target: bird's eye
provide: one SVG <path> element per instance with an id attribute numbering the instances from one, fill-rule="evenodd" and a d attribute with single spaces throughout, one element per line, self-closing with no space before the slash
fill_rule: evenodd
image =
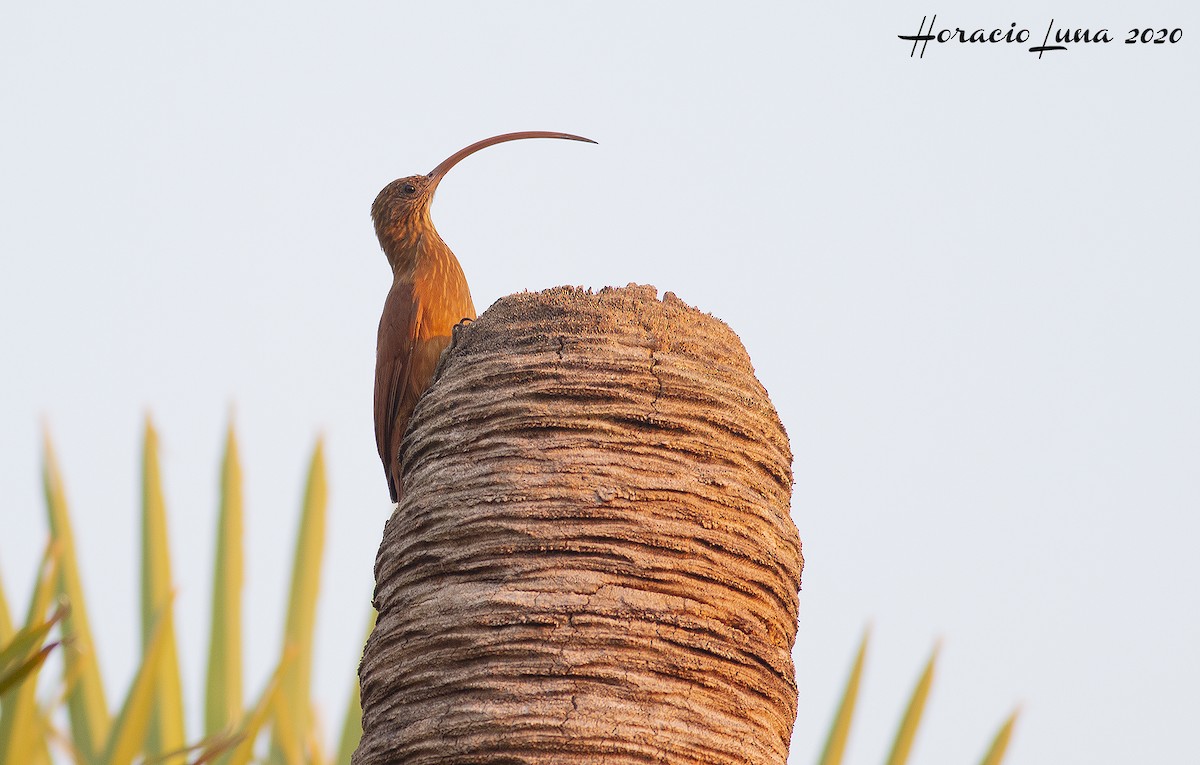
<path id="1" fill-rule="evenodd" d="M 401 188 L 402 192 L 407 195 L 411 195 L 416 192 L 416 188 L 412 184 L 406 183 Z"/>

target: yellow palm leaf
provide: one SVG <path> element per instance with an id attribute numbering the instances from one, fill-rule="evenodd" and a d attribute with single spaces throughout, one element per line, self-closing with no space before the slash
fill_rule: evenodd
<path id="1" fill-rule="evenodd" d="M 60 557 L 57 591 L 69 604 L 71 609 L 63 624 L 64 633 L 72 637 L 72 648 L 64 652 L 64 670 L 68 685 L 67 706 L 73 742 L 83 762 L 95 762 L 107 736 L 111 722 L 91 633 L 69 517 L 65 491 L 48 432 L 44 436 L 43 482 L 52 538 L 58 547 Z"/>
<path id="2" fill-rule="evenodd" d="M 334 762 L 343 765 L 350 762 L 351 756 L 356 749 L 362 737 L 362 715 L 359 682 L 356 671 L 353 678 L 351 694 L 344 718 L 338 749 L 335 755 Z M 377 619 L 377 612 L 371 607 L 369 621 L 363 641 L 364 645 L 374 627 Z M 361 659 L 362 652 L 361 648 L 357 657 Z"/>
<path id="3" fill-rule="evenodd" d="M 245 717 L 240 729 L 236 734 L 240 739 L 235 749 L 222 761 L 222 765 L 249 765 L 253 756 L 253 746 L 260 732 L 266 724 L 281 701 L 282 685 L 282 677 L 295 657 L 294 652 L 286 652 L 255 705 Z"/>
<path id="4" fill-rule="evenodd" d="M 324 541 L 327 489 L 322 441 L 318 440 L 309 469 L 299 532 L 296 545 L 284 640 L 284 653 L 295 651 L 295 661 L 290 662 L 281 679 L 281 697 L 273 717 L 274 733 L 269 761 L 275 763 L 297 764 L 306 744 L 306 736 L 311 727 L 310 694 L 315 616 Z"/>
<path id="5" fill-rule="evenodd" d="M 162 631 L 159 661 L 154 670 L 154 698 L 150 713 L 152 717 L 146 740 L 146 754 L 152 758 L 185 749 L 184 714 L 177 645 L 171 611 L 164 608 L 172 596 L 172 582 L 165 506 L 158 455 L 158 437 L 151 421 L 147 415 L 143 441 L 141 611 L 143 651 L 147 650 L 157 628 Z M 171 756 L 160 760 L 166 765 L 185 762 L 185 756 Z M 156 617 L 166 620 L 156 627 Z"/>
<path id="6" fill-rule="evenodd" d="M 998 765 L 1002 762 L 1009 743 L 1016 720 L 1019 714 L 1019 709 L 1013 711 L 1001 727 L 992 741 L 980 765 Z"/>
<path id="7" fill-rule="evenodd" d="M 939 649 L 936 645 L 912 694 L 893 743 L 892 749 L 886 765 L 904 765 L 910 754 L 932 683 L 936 660 Z"/>
<path id="8" fill-rule="evenodd" d="M 869 628 L 864 633 L 850 674 L 847 681 L 821 756 L 820 765 L 840 765 L 843 759 L 853 717 L 864 664 L 869 635 Z"/>
<path id="9" fill-rule="evenodd" d="M 2 579 L 2 572 L 0 572 L 0 645 L 6 644 L 12 637 L 14 629 Z"/>
<path id="10" fill-rule="evenodd" d="M 149 643 L 145 647 L 141 663 L 127 694 L 119 714 L 112 726 L 103 757 L 100 761 L 101 765 L 131 765 L 135 756 L 144 750 L 144 744 L 154 719 L 153 713 L 157 695 L 157 679 L 168 636 L 166 626 L 172 619 L 171 601 L 169 600 L 156 619 Z"/>
<path id="11" fill-rule="evenodd" d="M 0 763 L 49 763 L 49 750 L 42 735 L 35 695 L 37 672 L 55 644 L 42 647 L 42 642 L 52 628 L 66 616 L 67 607 L 61 605 L 49 619 L 42 621 L 53 597 L 57 582 L 57 556 L 53 545 L 46 550 L 30 602 L 25 627 L 14 635 L 0 654 L 0 685 L 9 686 L 3 678 L 7 675 L 13 684 L 5 691 L 0 689 Z"/>

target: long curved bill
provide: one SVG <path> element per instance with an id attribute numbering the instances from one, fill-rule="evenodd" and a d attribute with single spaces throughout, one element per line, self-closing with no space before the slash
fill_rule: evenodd
<path id="1" fill-rule="evenodd" d="M 498 135 L 481 140 L 466 147 L 453 154 L 438 165 L 428 176 L 433 182 L 430 189 L 431 192 L 450 169 L 463 159 L 478 151 L 496 144 L 509 141 L 533 138 L 550 138 L 580 141 L 591 143 L 598 143 L 590 139 L 580 136 L 566 133 L 542 131 L 523 131 Z"/>

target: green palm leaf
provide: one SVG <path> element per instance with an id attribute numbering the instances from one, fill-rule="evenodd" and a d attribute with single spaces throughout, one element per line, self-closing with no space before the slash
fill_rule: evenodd
<path id="1" fill-rule="evenodd" d="M 242 475 L 232 421 L 228 427 L 221 472 L 221 491 L 217 534 L 211 614 L 211 629 L 206 686 L 205 735 L 212 735 L 231 728 L 242 716 L 242 599 L 243 577 L 243 520 Z"/>

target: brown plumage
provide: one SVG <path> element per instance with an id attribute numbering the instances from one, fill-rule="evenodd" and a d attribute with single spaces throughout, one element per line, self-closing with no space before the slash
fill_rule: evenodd
<path id="1" fill-rule="evenodd" d="M 374 418 L 377 447 L 384 466 L 392 502 L 401 498 L 399 449 L 411 415 L 419 398 L 429 385 L 440 355 L 449 343 L 453 327 L 464 319 L 474 319 L 476 314 L 466 279 L 458 260 L 438 234 L 428 212 L 438 183 L 453 166 L 470 154 L 497 143 L 528 138 L 558 138 L 596 143 L 589 139 L 565 133 L 530 131 L 498 135 L 475 143 L 450 156 L 427 175 L 402 178 L 387 185 L 374 200 L 371 212 L 377 237 L 393 271 L 393 284 L 385 302 L 379 328 L 374 398 Z"/>

